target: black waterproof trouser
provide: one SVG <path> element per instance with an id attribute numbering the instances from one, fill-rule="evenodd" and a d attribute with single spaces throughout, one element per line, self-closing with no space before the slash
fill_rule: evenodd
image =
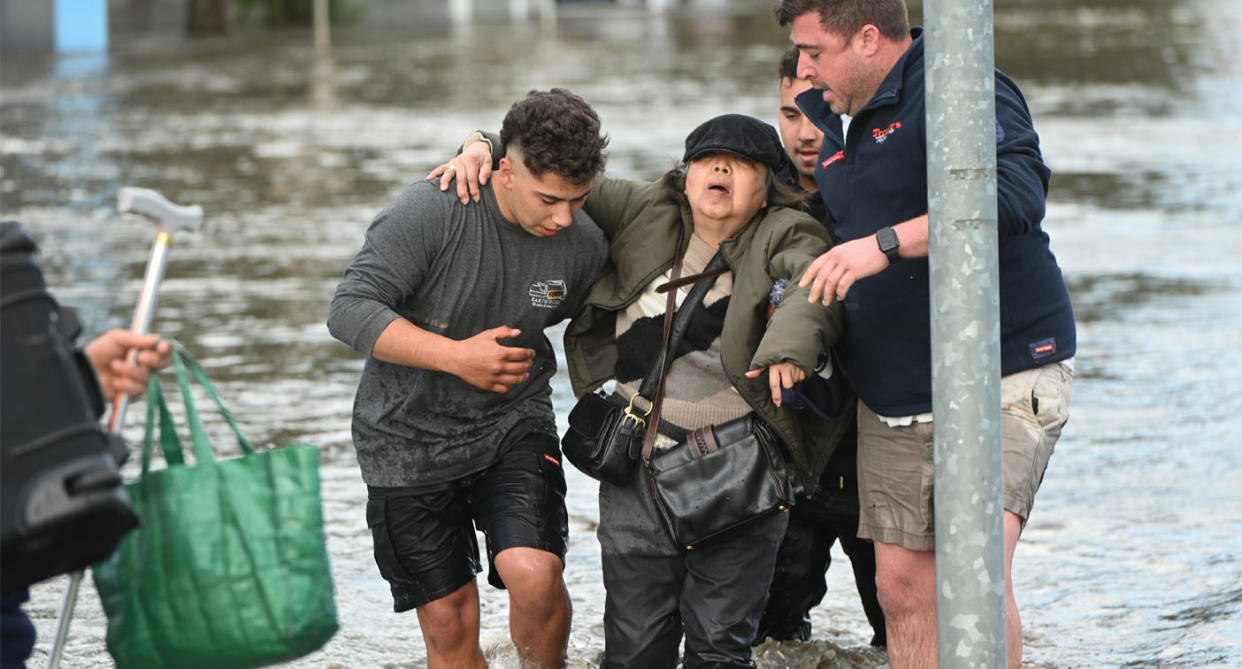
<path id="1" fill-rule="evenodd" d="M 786 533 L 779 550 L 767 604 L 753 643 L 757 645 L 767 638 L 778 640 L 808 640 L 811 635 L 810 610 L 821 602 L 827 591 L 826 575 L 831 562 L 830 550 L 835 541 L 839 541 L 851 564 L 860 601 L 867 619 L 873 630 L 872 646 L 886 646 L 885 618 L 877 598 L 874 546 L 870 541 L 858 538 L 859 506 L 856 479 L 856 432 L 852 430 L 844 436 L 811 498 L 800 496 L 792 512 Z"/>
<path id="2" fill-rule="evenodd" d="M 851 522 L 834 513 L 828 495 L 817 495 L 809 500 L 800 500 L 791 516 L 787 533 L 780 547 L 768 602 L 755 639 L 756 644 L 769 637 L 778 640 L 808 640 L 811 635 L 810 610 L 821 602 L 827 591 L 826 573 L 831 563 L 830 549 L 835 541 L 839 541 L 850 562 L 860 601 L 867 619 L 873 629 L 872 646 L 886 646 L 885 619 L 876 595 L 874 546 L 871 542 L 857 537 L 857 515 Z M 808 507 L 817 507 L 813 513 L 806 513 Z"/>
<path id="3" fill-rule="evenodd" d="M 675 668 L 683 635 L 685 639 L 684 669 L 711 667 L 754 667 L 750 646 L 764 607 L 778 549 L 788 522 L 788 513 L 774 513 L 688 551 L 678 549 L 658 516 L 645 472 L 640 471 L 631 484 L 622 488 L 601 482 L 599 536 L 606 598 L 604 668 Z"/>

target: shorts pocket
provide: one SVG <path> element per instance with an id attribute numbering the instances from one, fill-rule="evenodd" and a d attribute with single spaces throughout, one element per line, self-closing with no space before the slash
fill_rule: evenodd
<path id="1" fill-rule="evenodd" d="M 1053 364 L 1041 368 L 1031 391 L 1032 408 L 1036 420 L 1045 431 L 1051 434 L 1059 434 L 1062 428 L 1068 420 L 1068 407 L 1072 386 L 1072 374 L 1061 364 Z"/>
<path id="2" fill-rule="evenodd" d="M 539 472 L 544 482 L 539 493 L 539 511 L 545 530 L 551 536 L 545 536 L 545 540 L 552 541 L 554 536 L 560 545 L 559 552 L 563 556 L 568 536 L 568 514 L 566 504 L 567 485 L 563 465 L 563 461 L 557 440 L 553 437 L 547 439 L 545 448 L 541 451 L 536 451 L 539 463 Z"/>
<path id="3" fill-rule="evenodd" d="M 390 534 L 390 526 L 387 520 L 387 499 L 368 499 L 366 506 L 366 518 L 367 526 L 371 530 L 374 547 L 374 558 L 382 577 L 390 583 L 411 582 L 411 577 L 401 563 Z"/>
<path id="4" fill-rule="evenodd" d="M 554 494 L 545 503 L 563 503 L 567 488 L 563 466 L 563 459 L 558 444 L 554 438 L 546 440 L 546 446 L 543 451 L 537 453 L 540 473 L 545 479 L 548 490 Z"/>

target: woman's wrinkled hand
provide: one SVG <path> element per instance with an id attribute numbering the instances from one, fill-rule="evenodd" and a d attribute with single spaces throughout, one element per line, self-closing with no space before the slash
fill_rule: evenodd
<path id="1" fill-rule="evenodd" d="M 471 201 L 478 202 L 481 196 L 480 185 L 488 184 L 492 171 L 492 163 L 490 145 L 484 141 L 479 141 L 468 146 L 458 155 L 449 161 L 436 167 L 428 175 L 429 181 L 439 178 L 441 191 L 447 191 L 452 182 L 456 180 L 456 193 L 462 204 L 467 204 Z"/>
<path id="2" fill-rule="evenodd" d="M 784 362 L 776 364 L 757 368 L 746 372 L 747 378 L 757 378 L 767 370 L 773 403 L 779 407 L 781 403 L 782 388 L 792 388 L 794 384 L 806 379 L 806 374 L 803 369 L 791 362 Z"/>

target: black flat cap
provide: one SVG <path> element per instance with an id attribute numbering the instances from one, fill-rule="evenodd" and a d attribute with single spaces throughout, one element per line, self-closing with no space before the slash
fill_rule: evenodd
<path id="1" fill-rule="evenodd" d="M 727 152 L 765 165 L 774 173 L 780 173 L 789 161 L 778 133 L 772 126 L 754 117 L 737 114 L 727 114 L 712 118 L 695 128 L 686 138 L 683 162 L 687 163 L 704 154 L 712 152 Z"/>

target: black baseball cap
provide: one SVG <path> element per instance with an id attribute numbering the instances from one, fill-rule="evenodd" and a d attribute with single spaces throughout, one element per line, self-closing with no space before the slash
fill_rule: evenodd
<path id="1" fill-rule="evenodd" d="M 687 163 L 704 154 L 712 152 L 728 152 L 752 161 L 764 164 L 774 173 L 780 173 L 789 161 L 779 135 L 771 125 L 751 116 L 736 114 L 725 114 L 713 118 L 701 124 L 686 137 L 683 162 Z"/>

